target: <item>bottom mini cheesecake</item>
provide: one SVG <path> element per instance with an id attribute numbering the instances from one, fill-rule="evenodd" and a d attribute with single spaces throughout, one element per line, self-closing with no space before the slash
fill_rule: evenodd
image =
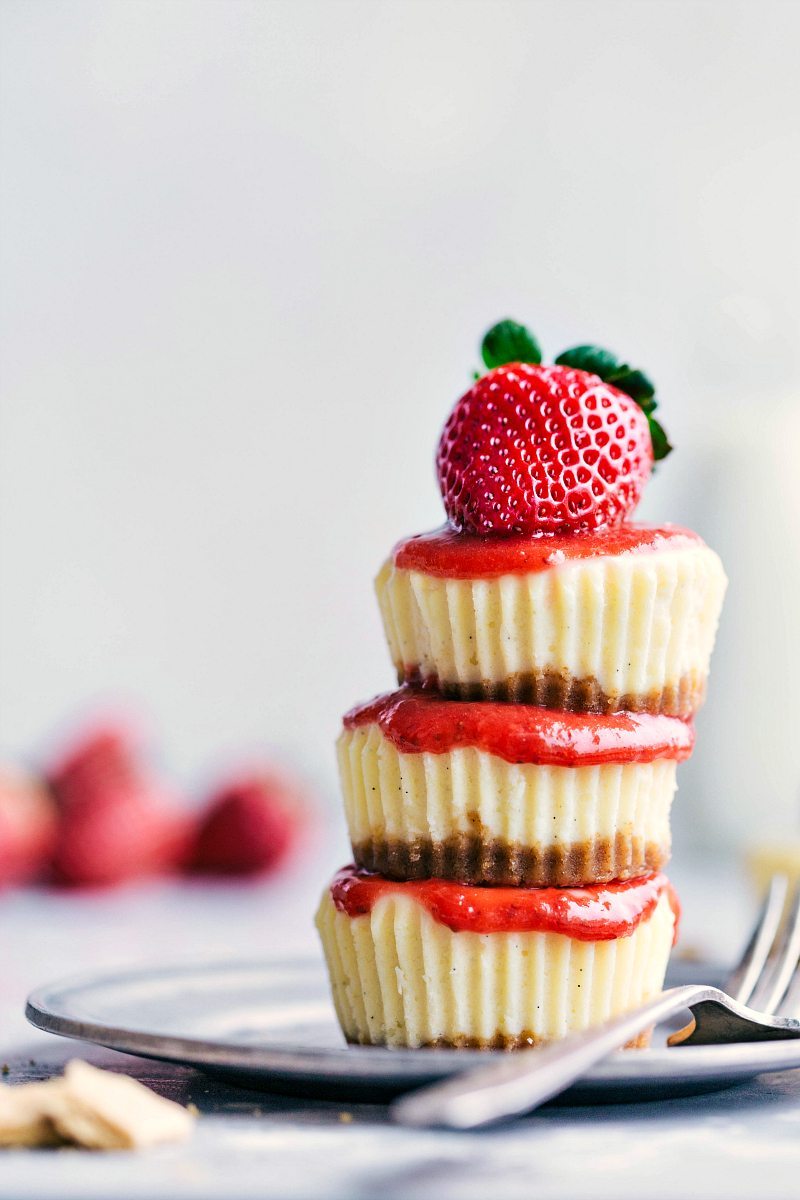
<path id="1" fill-rule="evenodd" d="M 661 989 L 677 923 L 678 903 L 664 874 L 624 882 L 570 889 L 481 888 L 437 880 L 400 883 L 348 866 L 335 877 L 319 906 L 317 924 L 326 956 L 337 1015 L 346 1039 L 352 1043 L 410 1047 L 437 1046 L 514 1049 L 548 1042 L 592 1026 L 641 1004 Z"/>

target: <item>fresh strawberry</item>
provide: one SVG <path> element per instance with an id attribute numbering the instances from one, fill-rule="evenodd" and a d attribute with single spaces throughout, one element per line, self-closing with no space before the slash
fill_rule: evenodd
<path id="1" fill-rule="evenodd" d="M 437 472 L 447 514 L 454 528 L 477 534 L 577 533 L 615 527 L 634 510 L 653 465 L 653 450 L 647 416 L 632 397 L 579 368 L 514 362 L 491 369 L 458 401 L 445 426 L 438 449 Z"/>
<path id="2" fill-rule="evenodd" d="M 0 886 L 23 883 L 38 878 L 48 864 L 56 839 L 57 817 L 55 804 L 43 785 L 28 775 L 15 769 L 3 767 L 0 771 Z"/>
<path id="3" fill-rule="evenodd" d="M 301 802 L 297 790 L 284 779 L 270 772 L 254 772 L 232 780 L 214 795 L 201 819 L 189 861 L 190 870 L 203 873 L 231 875 L 253 875 L 269 871 L 282 861 L 293 844 L 298 830 Z"/>

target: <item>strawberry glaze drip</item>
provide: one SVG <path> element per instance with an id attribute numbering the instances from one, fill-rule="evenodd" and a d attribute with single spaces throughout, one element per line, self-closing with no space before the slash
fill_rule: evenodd
<path id="1" fill-rule="evenodd" d="M 630 523 L 615 529 L 591 533 L 494 536 L 480 536 L 458 532 L 448 526 L 403 540 L 394 547 L 393 556 L 395 567 L 447 578 L 491 578 L 509 574 L 525 574 L 548 570 L 565 562 L 602 556 L 652 552 L 695 544 L 703 545 L 699 536 L 691 531 L 673 525 L 653 526 Z"/>
<path id="2" fill-rule="evenodd" d="M 693 723 L 665 715 L 642 713 L 586 714 L 552 710 L 534 706 L 494 702 L 445 700 L 433 692 L 407 686 L 354 708 L 342 719 L 346 729 L 377 723 L 382 733 L 401 753 L 445 753 L 470 746 L 513 763 L 564 766 L 568 767 L 652 762 L 658 759 L 685 760 L 691 753 L 694 742 Z"/>
<path id="3" fill-rule="evenodd" d="M 553 932 L 588 942 L 605 941 L 630 936 L 641 922 L 649 918 L 662 895 L 666 893 L 675 916 L 675 939 L 680 912 L 678 900 L 666 876 L 658 874 L 621 882 L 572 888 L 475 887 L 438 879 L 403 882 L 393 881 L 350 865 L 339 871 L 329 887 L 336 909 L 352 918 L 368 914 L 380 899 L 388 895 L 404 895 L 423 905 L 434 919 L 454 932 L 494 933 L 509 932 Z"/>

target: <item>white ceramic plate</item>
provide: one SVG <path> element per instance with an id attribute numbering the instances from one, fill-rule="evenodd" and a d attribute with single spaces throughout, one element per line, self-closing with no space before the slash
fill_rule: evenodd
<path id="1" fill-rule="evenodd" d="M 37 989 L 29 998 L 25 1015 L 37 1028 L 122 1051 L 193 1067 L 251 1087 L 313 1097 L 384 1100 L 424 1083 L 440 1079 L 499 1053 L 463 1050 L 396 1050 L 345 1045 L 336 1023 L 323 966 L 318 960 L 279 962 L 220 962 L 191 966 L 158 966 L 70 978 Z M 620 1051 L 597 1066 L 561 1100 L 584 1103 L 662 1098 L 719 1089 L 763 1073 L 800 1067 L 800 1040 L 704 1047 L 665 1047 L 666 1029 L 658 1029 L 652 1049 Z M 667 983 L 719 982 L 719 971 L 705 965 L 674 965 Z"/>

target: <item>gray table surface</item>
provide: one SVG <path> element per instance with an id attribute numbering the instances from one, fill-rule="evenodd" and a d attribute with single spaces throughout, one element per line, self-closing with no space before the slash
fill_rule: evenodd
<path id="1" fill-rule="evenodd" d="M 435 1197 L 439 1200 L 533 1197 L 542 1200 L 672 1200 L 678 1197 L 797 1199 L 800 1195 L 800 1070 L 772 1075 L 717 1095 L 637 1105 L 545 1109 L 513 1125 L 475 1135 L 407 1131 L 390 1125 L 381 1106 L 301 1101 L 228 1087 L 191 1070 L 151 1062 L 42 1034 L 29 1027 L 21 1014 L 25 995 L 33 986 L 64 974 L 128 963 L 256 954 L 279 956 L 316 951 L 310 916 L 331 858 L 324 850 L 304 868 L 262 885 L 207 887 L 156 883 L 109 893 L 61 894 L 21 890 L 0 896 L 0 1061 L 8 1065 L 8 1083 L 47 1077 L 76 1053 L 95 1064 L 129 1072 L 171 1098 L 196 1104 L 202 1113 L 191 1143 L 138 1153 L 94 1154 L 75 1150 L 9 1151 L 0 1156 L 0 1196 L 31 1200 L 175 1198 L 353 1200 Z M 722 959 L 732 957 L 753 900 L 730 868 L 699 872 L 688 865 L 674 873 L 685 902 L 684 946 L 715 947 Z M 713 943 L 709 941 L 709 900 L 713 900 Z"/>

